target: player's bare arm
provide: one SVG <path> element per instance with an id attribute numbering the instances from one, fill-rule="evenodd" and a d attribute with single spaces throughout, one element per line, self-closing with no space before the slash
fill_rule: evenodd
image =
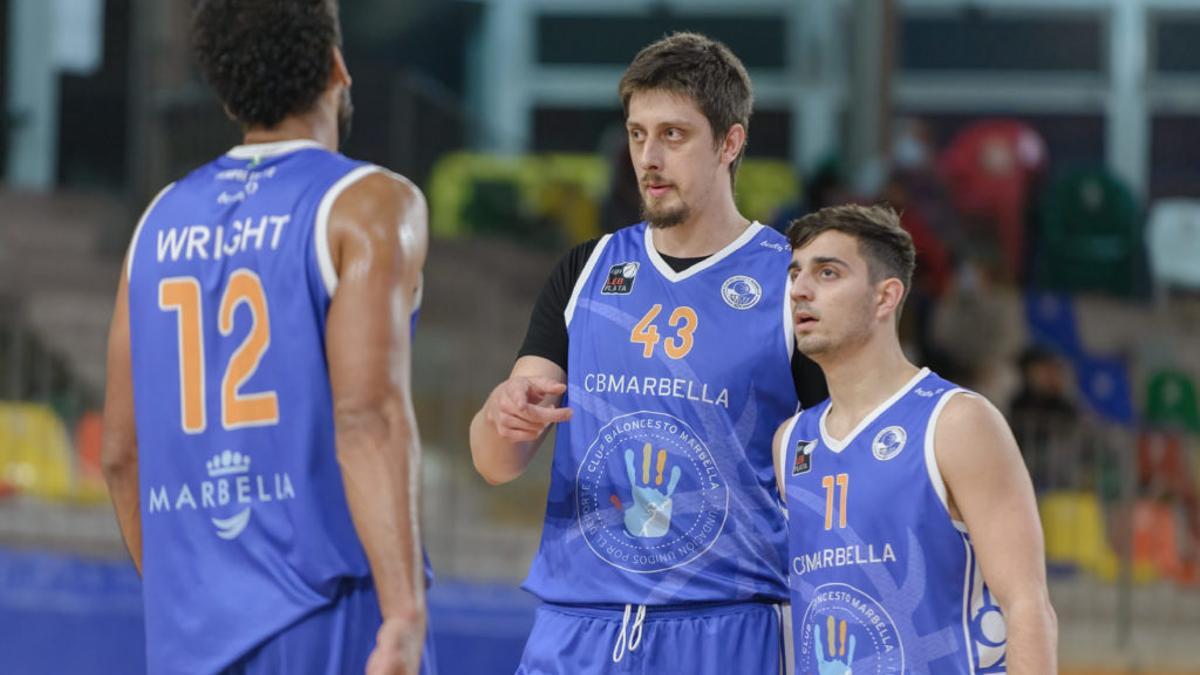
<path id="1" fill-rule="evenodd" d="M 772 447 L 772 454 L 775 473 L 776 483 L 781 498 L 785 498 L 785 479 L 784 468 L 781 456 L 782 448 L 791 419 L 789 418 L 780 425 L 773 436 Z"/>
<path id="2" fill-rule="evenodd" d="M 1048 595 L 1045 572 L 1044 543 L 1032 485 L 1016 443 L 1003 417 L 988 401 L 974 395 L 955 395 L 945 406 L 935 433 L 935 456 L 947 488 L 952 515 L 966 524 L 984 577 L 1007 621 L 1007 670 L 1014 675 L 1056 673 L 1057 620 Z"/>
<path id="3" fill-rule="evenodd" d="M 109 334 L 106 370 L 107 375 L 103 416 L 103 440 L 101 454 L 103 471 L 124 541 L 139 575 L 142 568 L 142 539 L 139 492 L 138 451 L 134 409 L 130 347 L 127 279 L 122 272 Z"/>
<path id="4" fill-rule="evenodd" d="M 326 346 L 333 397 L 337 455 L 354 524 L 369 560 L 384 620 L 368 666 L 368 673 L 417 673 L 426 625 L 423 570 L 418 527 L 420 451 L 410 386 L 410 320 L 427 248 L 426 206 L 419 190 L 401 179 L 377 172 L 352 185 L 335 202 L 329 220 L 330 246 L 339 281 L 329 309 Z"/>
<path id="5" fill-rule="evenodd" d="M 488 483 L 495 485 L 506 483 L 520 476 L 525 470 L 543 441 L 551 425 L 569 420 L 572 410 L 559 406 L 566 389 L 566 373 L 559 365 L 543 357 L 526 355 L 517 360 L 508 379 L 497 386 L 474 417 L 470 427 L 470 445 L 475 468 Z"/>

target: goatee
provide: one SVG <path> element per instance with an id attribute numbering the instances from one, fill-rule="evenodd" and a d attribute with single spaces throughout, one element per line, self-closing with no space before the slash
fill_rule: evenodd
<path id="1" fill-rule="evenodd" d="M 686 206 L 668 210 L 654 210 L 648 207 L 644 200 L 642 201 L 641 212 L 642 219 L 648 223 L 650 227 L 658 229 L 667 229 L 681 224 L 686 221 L 690 213 L 690 209 Z"/>

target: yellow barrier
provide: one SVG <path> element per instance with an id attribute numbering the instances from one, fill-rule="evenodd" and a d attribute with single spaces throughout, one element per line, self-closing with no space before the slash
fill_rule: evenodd
<path id="1" fill-rule="evenodd" d="M 433 168 L 428 187 L 432 232 L 443 237 L 456 237 L 473 233 L 500 232 L 531 235 L 541 239 L 557 235 L 573 244 L 599 235 L 599 208 L 607 193 L 610 170 L 607 161 L 599 156 L 587 154 L 551 154 L 508 157 L 464 152 L 445 155 Z M 773 160 L 744 160 L 738 174 L 736 201 L 743 214 L 755 220 L 766 221 L 782 206 L 799 198 L 799 182 L 788 162 Z M 561 230 L 546 229 L 547 223 L 557 225 Z"/>
<path id="2" fill-rule="evenodd" d="M 1072 565 L 1105 581 L 1112 582 L 1117 579 L 1119 571 L 1118 557 L 1109 542 L 1108 530 L 1099 500 L 1094 493 L 1078 491 L 1055 491 L 1039 498 L 1039 507 L 1046 545 L 1046 556 L 1049 563 L 1067 564 Z M 1132 574 L 1134 583 L 1151 583 L 1161 577 L 1158 562 L 1135 549 Z M 1140 511 L 1135 510 L 1134 520 L 1142 518 Z M 1140 531 L 1145 531 L 1145 524 L 1141 523 Z"/>
<path id="3" fill-rule="evenodd" d="M 71 495 L 73 485 L 70 441 L 62 421 L 49 407 L 31 403 L 7 402 L 0 404 L 0 479 L 25 492 L 50 499 L 62 499 Z"/>

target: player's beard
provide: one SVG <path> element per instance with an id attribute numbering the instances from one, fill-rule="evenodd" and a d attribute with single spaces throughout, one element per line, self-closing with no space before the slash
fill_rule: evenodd
<path id="1" fill-rule="evenodd" d="M 690 207 L 681 200 L 677 205 L 666 207 L 657 207 L 651 206 L 643 194 L 641 209 L 642 219 L 648 223 L 652 228 L 664 229 L 676 226 L 686 221 L 690 215 Z"/>
<path id="2" fill-rule="evenodd" d="M 351 98 L 349 87 L 344 87 L 342 92 L 338 107 L 338 134 L 339 148 L 344 147 L 352 129 L 353 104 Z"/>

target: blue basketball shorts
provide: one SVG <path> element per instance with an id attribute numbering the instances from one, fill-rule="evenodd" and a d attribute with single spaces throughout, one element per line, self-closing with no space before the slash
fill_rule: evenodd
<path id="1" fill-rule="evenodd" d="M 369 656 L 374 647 L 382 618 L 375 589 L 370 580 L 356 580 L 348 583 L 334 602 L 309 614 L 259 645 L 225 671 L 223 675 L 347 675 L 364 673 Z M 431 629 L 427 629 L 420 675 L 437 675 Z"/>
<path id="2" fill-rule="evenodd" d="M 791 656 L 785 652 L 788 642 L 783 617 L 787 607 L 764 603 L 711 603 L 665 606 L 628 606 L 623 609 L 546 603 L 539 607 L 516 675 L 585 675 L 609 673 L 716 675 L 778 675 L 787 671 Z"/>

